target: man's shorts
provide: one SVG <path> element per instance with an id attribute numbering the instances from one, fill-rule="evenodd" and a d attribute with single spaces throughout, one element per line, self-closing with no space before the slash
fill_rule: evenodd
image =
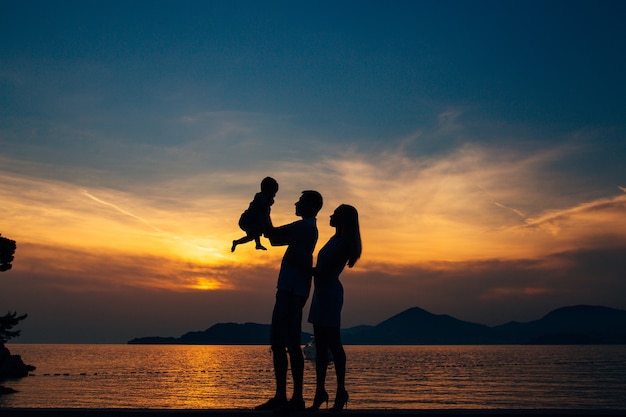
<path id="1" fill-rule="evenodd" d="M 307 300 L 307 297 L 297 295 L 291 292 L 278 290 L 276 294 L 276 300 L 272 316 L 272 320 L 270 332 L 270 344 L 274 347 L 288 347 L 301 345 L 301 333 L 302 311 Z"/>

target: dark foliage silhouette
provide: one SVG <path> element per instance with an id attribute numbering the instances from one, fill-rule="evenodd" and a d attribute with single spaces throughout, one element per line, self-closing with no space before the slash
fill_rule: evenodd
<path id="1" fill-rule="evenodd" d="M 19 355 L 12 355 L 4 345 L 9 340 L 20 335 L 20 331 L 12 329 L 28 316 L 26 314 L 18 315 L 17 312 L 9 312 L 0 318 L 0 382 L 7 379 L 21 378 L 27 376 L 29 372 L 36 368 L 25 364 Z M 6 238 L 0 236 L 0 272 L 8 271 L 12 267 L 11 263 L 14 259 L 14 255 L 16 248 L 16 242 L 10 239 Z M 0 395 L 15 392 L 10 388 L 0 386 Z"/>
<path id="2" fill-rule="evenodd" d="M 0 236 L 0 272 L 4 272 L 12 268 L 11 262 L 14 260 L 14 254 L 16 250 L 16 241 Z"/>
<path id="3" fill-rule="evenodd" d="M 11 329 L 19 323 L 19 322 L 27 317 L 26 315 L 18 316 L 16 312 L 9 312 L 4 316 L 0 318 L 0 346 L 4 345 L 11 338 L 19 336 L 20 331 L 12 331 Z M 3 272 L 8 271 L 12 267 L 11 262 L 13 261 L 16 248 L 16 241 L 3 237 L 0 234 L 0 271 Z"/>
<path id="4" fill-rule="evenodd" d="M 9 312 L 0 318 L 0 346 L 2 345 L 12 338 L 16 337 L 20 335 L 20 330 L 12 330 L 20 321 L 25 319 L 28 316 L 25 314 L 18 316 L 16 312 Z"/>

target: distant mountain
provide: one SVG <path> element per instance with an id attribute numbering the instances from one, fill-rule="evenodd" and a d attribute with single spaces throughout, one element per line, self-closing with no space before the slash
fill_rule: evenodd
<path id="1" fill-rule="evenodd" d="M 487 326 L 459 320 L 448 315 L 435 315 L 415 306 L 382 322 L 376 326 L 365 328 L 351 334 L 344 331 L 341 336 L 345 344 L 406 345 L 422 345 L 443 344 L 447 345 L 470 344 L 497 344 L 509 342 L 496 331 Z"/>
<path id="2" fill-rule="evenodd" d="M 128 344 L 175 344 L 198 345 L 244 345 L 269 344 L 270 325 L 253 323 L 218 323 L 203 331 L 193 331 L 185 334 L 178 338 L 170 337 L 144 337 L 132 339 Z M 306 343 L 310 338 L 310 333 L 302 333 L 302 343 Z"/>
<path id="3" fill-rule="evenodd" d="M 549 313 L 541 319 L 526 323 L 512 322 L 502 325 L 492 327 L 460 320 L 447 315 L 436 315 L 417 307 L 406 310 L 374 326 L 358 326 L 341 330 L 344 344 L 401 345 L 436 345 L 497 344 L 626 344 L 626 311 L 606 307 L 581 305 L 560 308 Z M 178 338 L 170 337 L 144 337 L 131 340 L 128 344 L 269 344 L 269 325 L 252 323 L 219 323 L 203 331 L 189 332 Z M 304 345 L 310 338 L 310 333 L 303 333 L 301 340 Z"/>
<path id="4" fill-rule="evenodd" d="M 534 344 L 626 344 L 626 310 L 621 310 L 599 306 L 578 305 L 560 308 L 549 313 L 541 319 L 526 323 L 512 322 L 492 328 L 506 335 L 513 343 Z"/>
<path id="5" fill-rule="evenodd" d="M 218 323 L 204 331 L 189 332 L 180 337 L 180 342 L 184 344 L 232 344 L 236 345 L 241 344 L 267 344 L 269 339 L 269 325 L 250 323 L 239 324 L 237 323 Z"/>

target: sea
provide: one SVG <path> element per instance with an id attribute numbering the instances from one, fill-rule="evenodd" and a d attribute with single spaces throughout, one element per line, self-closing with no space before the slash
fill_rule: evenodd
<path id="1" fill-rule="evenodd" d="M 350 409 L 626 409 L 626 345 L 564 346 L 508 346 L 346 346 L 347 361 L 347 385 Z M 56 408 L 239 409 L 253 408 L 273 395 L 274 383 L 271 353 L 268 346 L 236 346 L 53 344 L 12 344 L 7 345 L 12 354 L 19 354 L 24 362 L 37 367 L 30 376 L 1 384 L 18 392 L 0 397 L 0 407 Z M 305 400 L 309 405 L 315 393 L 315 363 L 307 360 L 305 370 Z M 332 406 L 336 384 L 334 369 L 331 363 L 326 384 Z"/>

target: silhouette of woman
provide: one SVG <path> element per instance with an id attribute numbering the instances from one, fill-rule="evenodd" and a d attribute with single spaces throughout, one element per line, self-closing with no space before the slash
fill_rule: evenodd
<path id="1" fill-rule="evenodd" d="M 346 356 L 341 342 L 340 331 L 341 310 L 343 303 L 343 286 L 339 280 L 339 276 L 347 263 L 350 268 L 354 266 L 361 254 L 362 248 L 357 210 L 349 205 L 341 204 L 330 217 L 330 225 L 336 228 L 335 234 L 329 240 L 319 251 L 316 265 L 314 269 L 314 290 L 308 320 L 314 327 L 314 334 L 316 345 L 316 392 L 313 404 L 308 410 L 318 410 L 322 403 L 328 404 L 328 395 L 325 389 L 325 382 L 330 350 L 333 356 L 336 371 L 337 387 L 335 401 L 331 411 L 340 411 L 347 405 L 348 394 L 345 388 Z"/>

